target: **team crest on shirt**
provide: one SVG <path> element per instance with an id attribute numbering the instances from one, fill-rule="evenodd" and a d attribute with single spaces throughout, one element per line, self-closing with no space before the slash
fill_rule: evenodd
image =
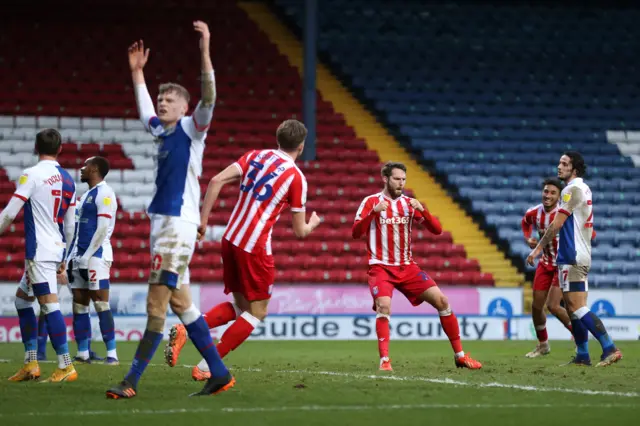
<path id="1" fill-rule="evenodd" d="M 567 192 L 562 197 L 562 199 L 564 203 L 568 203 L 570 201 L 571 197 L 571 193 Z"/>
<path id="2" fill-rule="evenodd" d="M 86 201 L 86 203 L 90 204 L 91 203 L 93 202 L 93 197 L 91 196 L 89 196 Z"/>
<path id="3" fill-rule="evenodd" d="M 272 294 L 273 286 L 274 285 L 269 285 L 268 290 L 268 294 L 270 295 Z"/>
<path id="4" fill-rule="evenodd" d="M 377 295 L 379 291 L 378 286 L 374 286 L 372 289 L 372 293 L 375 297 Z"/>

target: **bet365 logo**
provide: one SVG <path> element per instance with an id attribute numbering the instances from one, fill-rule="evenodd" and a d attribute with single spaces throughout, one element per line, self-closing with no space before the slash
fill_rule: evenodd
<path id="1" fill-rule="evenodd" d="M 408 217 L 398 217 L 384 218 L 380 217 L 379 220 L 381 225 L 404 224 L 408 224 L 410 218 Z"/>

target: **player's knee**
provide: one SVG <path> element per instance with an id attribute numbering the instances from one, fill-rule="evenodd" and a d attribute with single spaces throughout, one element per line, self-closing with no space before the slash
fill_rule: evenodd
<path id="1" fill-rule="evenodd" d="M 163 307 L 162 304 L 157 301 L 153 299 L 149 299 L 147 303 L 147 314 L 150 318 L 152 316 L 156 317 L 165 318 L 166 314 L 166 306 Z"/>
<path id="2" fill-rule="evenodd" d="M 258 306 L 251 306 L 249 310 L 248 309 L 249 313 L 256 318 L 261 321 L 264 321 L 267 315 L 267 309 L 266 307 Z"/>
<path id="3" fill-rule="evenodd" d="M 439 312 L 448 310 L 449 309 L 449 305 L 448 298 L 443 294 L 440 295 L 436 297 L 433 305 Z"/>
<path id="4" fill-rule="evenodd" d="M 180 298 L 172 297 L 170 301 L 170 306 L 173 312 L 178 316 L 183 314 L 188 309 L 189 309 L 192 303 L 188 300 L 184 300 Z"/>
<path id="5" fill-rule="evenodd" d="M 543 310 L 544 309 L 544 305 L 545 303 L 543 299 L 542 301 L 535 298 L 534 299 L 531 306 L 532 310 L 532 311 L 536 311 L 538 312 Z"/>
<path id="6" fill-rule="evenodd" d="M 80 303 L 78 303 L 74 302 L 73 305 L 72 309 L 74 314 L 89 314 L 90 308 L 88 304 L 87 305 Z"/>
<path id="7" fill-rule="evenodd" d="M 387 301 L 376 302 L 376 311 L 378 314 L 387 315 L 387 316 L 391 315 L 391 303 Z"/>
<path id="8" fill-rule="evenodd" d="M 33 302 L 35 301 L 35 296 L 30 296 L 20 288 L 18 288 L 18 290 L 16 292 L 16 298 L 17 298 L 28 301 Z"/>

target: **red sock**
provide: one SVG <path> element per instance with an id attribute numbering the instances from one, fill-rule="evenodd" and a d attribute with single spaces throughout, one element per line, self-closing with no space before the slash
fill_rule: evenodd
<path id="1" fill-rule="evenodd" d="M 537 337 L 540 343 L 548 341 L 548 335 L 545 324 L 541 326 L 535 326 L 536 334 Z"/>
<path id="2" fill-rule="evenodd" d="M 247 312 L 244 312 L 223 334 L 217 346 L 216 346 L 221 358 L 225 357 L 229 352 L 234 350 L 248 338 L 259 322 L 259 320 L 251 315 Z"/>
<path id="3" fill-rule="evenodd" d="M 236 312 L 234 307 L 231 302 L 225 302 L 215 306 L 208 311 L 204 316 L 205 320 L 207 323 L 210 329 L 226 324 L 232 320 L 236 319 Z"/>
<path id="4" fill-rule="evenodd" d="M 461 343 L 459 325 L 455 315 L 452 311 L 450 315 L 441 315 L 440 320 L 442 327 L 450 341 L 455 354 L 463 351 L 462 345 Z"/>
<path id="5" fill-rule="evenodd" d="M 376 317 L 376 330 L 378 341 L 378 346 L 379 350 L 380 358 L 388 357 L 389 353 L 389 345 L 390 335 L 389 318 L 387 317 Z"/>

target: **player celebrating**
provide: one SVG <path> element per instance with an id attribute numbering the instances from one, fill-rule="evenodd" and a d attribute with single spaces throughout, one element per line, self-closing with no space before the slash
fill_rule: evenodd
<path id="1" fill-rule="evenodd" d="M 571 332 L 571 321 L 566 311 L 560 304 L 562 297 L 562 292 L 559 287 L 556 259 L 558 240 L 556 236 L 544 249 L 542 257 L 538 264 L 534 278 L 533 287 L 532 317 L 539 343 L 534 350 L 526 354 L 529 359 L 549 354 L 550 348 L 546 326 L 546 316 L 544 312 L 545 303 L 549 310 Z M 556 178 L 548 178 L 543 182 L 542 203 L 528 210 L 522 220 L 522 229 L 528 245 L 533 249 L 538 243 L 538 239 L 532 236 L 532 227 L 535 226 L 541 239 L 550 223 L 552 223 L 557 213 L 557 206 L 560 194 L 563 188 L 562 182 Z"/>
<path id="2" fill-rule="evenodd" d="M 295 164 L 296 158 L 302 153 L 307 132 L 305 126 L 297 120 L 285 120 L 278 128 L 276 134 L 279 149 L 248 152 L 212 179 L 208 187 L 201 213 L 200 238 L 205 234 L 209 215 L 224 185 L 236 182 L 241 182 L 239 198 L 232 213 L 222 240 L 223 278 L 225 286 L 225 294 L 233 293 L 235 303 L 226 302 L 213 307 L 205 316 L 209 328 L 214 328 L 235 320 L 222 336 L 217 346 L 220 356 L 224 357 L 248 338 L 253 330 L 266 316 L 275 276 L 275 268 L 271 247 L 271 237 L 272 229 L 287 203 L 292 211 L 292 228 L 297 238 L 305 238 L 319 225 L 320 220 L 316 213 L 312 213 L 307 224 L 305 217 L 305 206 L 307 195 L 307 185 L 305 177 Z M 178 325 L 172 328 L 165 352 L 167 364 L 175 366 L 185 340 L 184 326 Z M 210 374 L 205 363 L 201 362 L 192 370 L 192 377 L 196 380 L 205 380 Z"/>
<path id="3" fill-rule="evenodd" d="M 139 380 L 162 340 L 168 303 L 185 326 L 191 340 L 207 362 L 213 376 L 197 395 L 207 395 L 219 393 L 233 387 L 236 382 L 223 363 L 211 338 L 207 324 L 198 309 L 192 302 L 188 285 L 190 281 L 188 267 L 194 251 L 198 231 L 200 194 L 199 177 L 202 172 L 202 163 L 207 131 L 211 121 L 216 96 L 214 74 L 209 51 L 210 35 L 208 27 L 204 22 L 196 21 L 192 26 L 200 35 L 202 83 L 202 98 L 191 116 L 185 116 L 188 109 L 189 95 L 184 87 L 171 83 L 161 85 L 157 102 L 158 113 L 157 117 L 145 83 L 143 69 L 148 59 L 149 49 L 145 50 L 142 41 L 133 44 L 129 49 L 129 61 L 141 120 L 149 132 L 156 137 L 158 148 L 156 179 L 156 190 L 148 210 L 151 221 L 151 239 L 152 268 L 149 278 L 149 292 L 147 305 L 148 319 L 146 329 L 129 372 L 121 383 L 106 392 L 108 399 L 130 398 L 135 396 Z"/>
<path id="4" fill-rule="evenodd" d="M 527 262 L 531 265 L 546 246 L 559 234 L 558 250 L 556 262 L 559 267 L 559 278 L 566 306 L 571 318 L 572 330 L 577 348 L 576 355 L 569 364 L 582 365 L 591 365 L 588 349 L 588 332 L 592 333 L 602 346 L 603 353 L 597 366 L 607 366 L 622 359 L 622 354 L 616 347 L 607 332 L 601 320 L 587 307 L 588 285 L 587 277 L 591 264 L 591 245 L 593 226 L 592 192 L 582 178 L 587 170 L 582 155 L 575 151 L 567 151 L 560 159 L 558 167 L 558 177 L 566 182 L 566 186 L 562 191 L 558 213 L 538 244 L 528 257 Z"/>
<path id="5" fill-rule="evenodd" d="M 77 233 L 77 249 L 73 263 L 73 278 L 71 285 L 73 296 L 73 327 L 78 350 L 75 362 L 90 363 L 89 342 L 91 338 L 91 326 L 89 314 L 89 306 L 91 299 L 99 318 L 100 327 L 107 350 L 106 365 L 119 365 L 116 348 L 114 320 L 109 305 L 110 268 L 113 260 L 113 252 L 110 239 L 115 226 L 117 206 L 117 201 L 114 191 L 104 180 L 109 171 L 109 163 L 104 157 L 92 157 L 86 160 L 81 170 L 81 182 L 89 184 L 89 189 L 81 198 L 79 204 L 79 223 Z"/>
<path id="6" fill-rule="evenodd" d="M 441 223 L 418 201 L 402 194 L 406 181 L 406 167 L 403 163 L 389 162 L 383 166 L 381 171 L 384 188 L 382 192 L 368 196 L 362 202 L 356 215 L 352 231 L 353 238 L 357 239 L 365 235 L 368 242 L 369 262 L 369 287 L 374 300 L 374 309 L 377 313 L 376 320 L 376 329 L 380 359 L 380 370 L 392 371 L 389 353 L 391 299 L 394 288 L 399 289 L 415 307 L 424 302 L 430 303 L 439 313 L 441 324 L 451 343 L 455 354 L 455 366 L 479 370 L 483 365 L 463 352 L 458 321 L 450 306 L 446 297 L 431 278 L 413 261 L 411 247 L 412 223 L 416 222 L 438 236 L 442 231 Z"/>
<path id="7" fill-rule="evenodd" d="M 39 161 L 35 166 L 25 170 L 19 180 L 13 197 L 0 215 L 0 235 L 11 223 L 24 205 L 24 212 L 26 249 L 25 260 L 26 279 L 21 282 L 16 294 L 15 306 L 18 312 L 20 328 L 25 349 L 24 366 L 8 380 L 13 381 L 24 381 L 37 379 L 41 376 L 37 356 L 37 323 L 32 302 L 37 299 L 44 314 L 48 332 L 53 346 L 58 356 L 58 366 L 47 382 L 75 381 L 78 377 L 71 360 L 68 349 L 66 327 L 60 308 L 57 295 L 57 274 L 65 272 L 65 255 L 72 243 L 75 227 L 75 185 L 69 173 L 62 169 L 56 160 L 62 149 L 62 137 L 56 129 L 46 129 L 36 135 L 35 151 L 39 156 Z"/>

